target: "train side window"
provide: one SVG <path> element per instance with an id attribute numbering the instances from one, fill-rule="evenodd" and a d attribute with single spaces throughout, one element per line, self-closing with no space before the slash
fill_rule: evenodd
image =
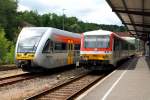
<path id="1" fill-rule="evenodd" d="M 127 44 L 124 40 L 123 42 L 123 50 L 128 50 L 128 42 Z"/>
<path id="2" fill-rule="evenodd" d="M 80 45 L 79 44 L 75 44 L 74 50 L 75 49 L 76 50 L 80 50 Z"/>
<path id="3" fill-rule="evenodd" d="M 115 52 L 117 50 L 119 50 L 119 45 L 120 47 L 119 43 L 119 39 L 115 38 L 114 41 L 114 48 Z"/>
<path id="4" fill-rule="evenodd" d="M 55 43 L 55 52 L 64 52 L 62 51 L 67 50 L 67 44 L 66 43 L 56 42 Z"/>
<path id="5" fill-rule="evenodd" d="M 126 50 L 128 50 L 129 46 L 128 42 L 127 44 L 126 42 Z"/>
<path id="6" fill-rule="evenodd" d="M 115 40 L 114 38 L 113 45 L 113 50 L 115 50 Z"/>
<path id="7" fill-rule="evenodd" d="M 55 50 L 61 50 L 62 48 L 62 47 L 61 43 L 57 42 L 55 42 Z"/>
<path id="8" fill-rule="evenodd" d="M 45 44 L 44 48 L 43 49 L 43 53 L 48 53 L 53 52 L 53 41 L 52 41 L 49 39 L 48 39 Z"/>
<path id="9" fill-rule="evenodd" d="M 114 39 L 114 44 L 113 48 L 114 52 L 116 49 L 116 44 L 115 46 L 116 42 L 116 39 Z"/>
<path id="10" fill-rule="evenodd" d="M 135 46 L 133 45 L 131 45 L 130 48 L 131 50 L 135 50 Z"/>
<path id="11" fill-rule="evenodd" d="M 62 50 L 67 50 L 67 44 L 66 43 L 62 43 Z"/>
<path id="12" fill-rule="evenodd" d="M 121 41 L 121 47 L 122 45 L 121 50 L 125 50 L 125 44 L 126 46 L 125 41 Z"/>

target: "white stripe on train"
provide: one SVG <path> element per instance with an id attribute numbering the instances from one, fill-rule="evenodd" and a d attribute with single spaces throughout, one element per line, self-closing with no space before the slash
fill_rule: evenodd
<path id="1" fill-rule="evenodd" d="M 80 54 L 112 54 L 112 51 L 80 51 Z"/>

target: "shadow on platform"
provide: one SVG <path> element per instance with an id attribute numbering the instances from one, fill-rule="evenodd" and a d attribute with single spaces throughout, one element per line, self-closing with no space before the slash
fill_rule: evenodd
<path id="1" fill-rule="evenodd" d="M 136 67 L 139 57 L 134 57 L 129 59 L 128 59 L 124 61 L 123 60 L 123 64 L 119 65 L 117 69 L 118 70 L 134 70 Z"/>

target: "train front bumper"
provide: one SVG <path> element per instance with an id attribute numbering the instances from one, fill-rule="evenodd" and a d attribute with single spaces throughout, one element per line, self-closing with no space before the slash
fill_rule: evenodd
<path id="1" fill-rule="evenodd" d="M 111 60 L 112 56 L 111 54 L 83 54 L 81 55 L 80 56 L 80 64 L 83 65 L 98 65 L 109 64 L 110 62 L 109 61 Z"/>
<path id="2" fill-rule="evenodd" d="M 107 65 L 111 62 L 108 60 L 80 60 L 80 63 L 78 63 L 82 66 L 98 66 L 103 65 Z"/>
<path id="3" fill-rule="evenodd" d="M 33 64 L 34 55 L 36 54 L 32 53 L 17 53 L 16 56 L 16 63 L 18 67 L 27 66 L 32 66 Z"/>
<path id="4" fill-rule="evenodd" d="M 34 59 L 34 55 L 36 54 L 33 53 L 17 53 L 16 55 L 16 59 L 19 60 L 33 60 Z"/>

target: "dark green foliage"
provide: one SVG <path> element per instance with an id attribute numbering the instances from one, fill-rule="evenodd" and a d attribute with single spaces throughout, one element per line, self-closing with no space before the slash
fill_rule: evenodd
<path id="1" fill-rule="evenodd" d="M 2 28 L 3 26 L 5 33 L 6 31 L 6 36 L 9 40 L 13 40 L 15 29 L 16 31 L 17 26 L 17 22 L 16 18 L 17 14 L 16 8 L 17 10 L 17 4 L 16 0 L 0 0 L 0 24 Z"/>
<path id="2" fill-rule="evenodd" d="M 80 33 L 88 31 L 96 30 L 100 29 L 105 30 L 116 32 L 121 32 L 126 31 L 126 28 L 123 26 L 111 25 L 107 25 L 91 23 L 87 23 L 80 21 L 75 17 L 66 17 L 65 15 L 63 16 L 58 16 L 58 15 L 53 13 L 51 14 L 52 13 L 41 15 L 40 16 L 37 12 L 31 11 L 30 12 L 26 11 L 24 12 L 17 13 L 19 14 L 18 20 L 19 18 L 20 20 L 18 21 L 22 22 L 23 21 L 30 22 L 28 23 L 32 24 L 36 26 L 51 27 L 52 27 L 60 29 L 63 29 L 63 19 L 64 21 L 64 30 L 67 30 L 68 31 Z"/>
<path id="3" fill-rule="evenodd" d="M 10 64 L 14 63 L 14 56 L 15 50 L 15 46 L 11 41 L 9 47 L 10 48 L 6 55 L 5 57 L 4 55 L 4 61 L 3 59 L 4 63 Z"/>
<path id="4" fill-rule="evenodd" d="M 27 22 L 34 25 L 40 26 L 41 24 L 41 17 L 40 19 L 41 16 L 37 14 L 39 13 L 35 12 L 31 11 L 31 12 L 26 11 L 24 12 L 18 12 L 18 14 L 17 18 L 19 22 L 19 25 L 23 23 L 22 22 L 26 21 Z"/>
<path id="5" fill-rule="evenodd" d="M 6 39 L 5 37 L 5 33 L 3 29 L 1 27 L 0 30 L 0 64 L 9 63 L 13 63 L 14 61 L 14 44 Z"/>

